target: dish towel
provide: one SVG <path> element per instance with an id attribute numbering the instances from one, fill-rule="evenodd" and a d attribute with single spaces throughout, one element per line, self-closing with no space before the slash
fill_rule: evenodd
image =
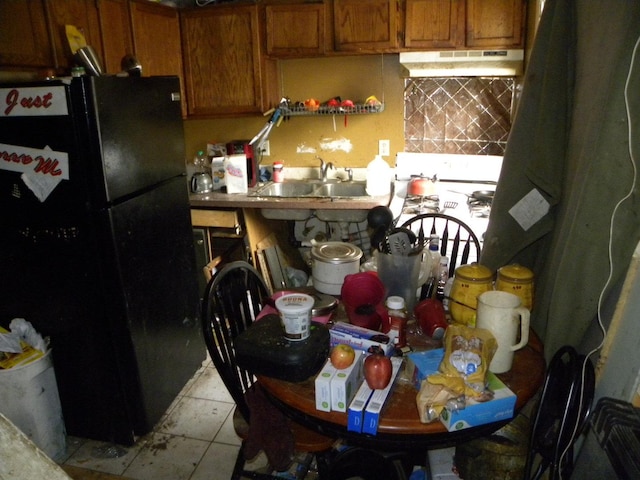
<path id="1" fill-rule="evenodd" d="M 254 384 L 245 394 L 246 399 L 250 412 L 249 432 L 245 444 L 245 459 L 252 459 L 263 449 L 272 468 L 277 471 L 285 471 L 292 463 L 294 456 L 294 438 L 289 426 L 289 421 L 269 400 L 262 389 L 258 384 Z"/>

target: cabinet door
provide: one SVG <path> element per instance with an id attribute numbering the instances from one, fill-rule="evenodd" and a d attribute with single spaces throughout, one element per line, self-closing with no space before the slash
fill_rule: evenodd
<path id="1" fill-rule="evenodd" d="M 98 18 L 98 10 L 95 2 L 83 0 L 46 0 L 51 20 L 53 42 L 58 68 L 62 73 L 68 74 L 75 61 L 67 40 L 65 25 L 75 25 L 84 36 L 87 44 L 93 47 L 104 68 L 104 54 L 102 48 L 100 26 Z"/>
<path id="2" fill-rule="evenodd" d="M 257 5 L 239 5 L 234 7 L 220 6 L 207 7 L 181 12 L 182 42 L 184 50 L 185 75 L 189 115 L 202 116 L 217 116 L 259 113 L 269 108 L 268 103 L 273 101 L 275 89 L 275 65 L 267 63 L 261 54 Z"/>
<path id="3" fill-rule="evenodd" d="M 104 54 L 104 67 L 106 72 L 110 74 L 115 74 L 121 71 L 121 59 L 127 54 L 133 53 L 133 48 L 130 21 L 129 12 L 129 4 L 128 0 L 99 0 L 99 17 L 102 36 L 102 42 Z"/>
<path id="4" fill-rule="evenodd" d="M 321 3 L 305 4 L 269 5 L 265 7 L 266 17 L 266 51 L 269 56 L 281 58 L 292 57 L 317 56 L 323 54 L 325 50 L 325 5 Z"/>
<path id="5" fill-rule="evenodd" d="M 408 48 L 428 48 L 432 49 L 443 48 L 453 48 L 464 44 L 465 31 L 464 26 L 464 0 L 407 0 L 405 15 L 405 32 L 404 45 Z"/>
<path id="6" fill-rule="evenodd" d="M 178 11 L 170 7 L 156 4 L 143 0 L 135 0 L 130 3 L 130 10 L 134 49 L 134 54 L 142 66 L 142 76 L 151 76 L 175 75 L 181 78 L 182 113 L 186 116 L 186 104 L 184 90 L 182 54 L 179 16 Z"/>
<path id="7" fill-rule="evenodd" d="M 374 52 L 393 51 L 397 50 L 399 44 L 398 39 L 398 8 L 399 4 L 397 0 L 334 0 L 334 47 L 336 51 Z"/>
<path id="8" fill-rule="evenodd" d="M 466 42 L 467 47 L 501 47 L 505 48 L 522 47 L 524 40 L 524 25 L 525 5 L 523 0 L 467 0 L 466 21 L 467 19 Z"/>
<path id="9" fill-rule="evenodd" d="M 44 0 L 8 1 L 0 1 L 0 18 L 2 22 L 0 29 L 0 66 L 23 67 L 55 67 L 53 52 L 48 33 Z"/>

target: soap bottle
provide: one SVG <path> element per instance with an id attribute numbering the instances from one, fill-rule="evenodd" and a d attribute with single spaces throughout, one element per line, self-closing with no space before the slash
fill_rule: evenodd
<path id="1" fill-rule="evenodd" d="M 374 159 L 368 165 L 366 171 L 366 191 L 369 196 L 378 196 L 387 195 L 390 193 L 391 183 L 391 168 L 387 162 L 379 155 L 376 155 Z"/>

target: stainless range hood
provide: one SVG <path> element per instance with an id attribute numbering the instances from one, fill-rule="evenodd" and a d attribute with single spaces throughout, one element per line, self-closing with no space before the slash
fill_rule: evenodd
<path id="1" fill-rule="evenodd" d="M 400 63 L 405 69 L 405 76 L 412 77 L 443 77 L 466 76 L 517 76 L 523 74 L 524 54 L 523 50 L 452 50 L 448 51 L 410 52 L 403 52 L 399 54 Z"/>

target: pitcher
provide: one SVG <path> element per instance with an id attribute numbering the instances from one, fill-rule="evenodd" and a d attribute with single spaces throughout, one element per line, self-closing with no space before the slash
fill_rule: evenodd
<path id="1" fill-rule="evenodd" d="M 530 311 L 523 307 L 519 297 L 511 293 L 500 291 L 488 291 L 481 294 L 478 299 L 476 327 L 489 330 L 497 340 L 498 348 L 488 368 L 494 373 L 504 373 L 511 369 L 514 352 L 525 346 L 528 342 L 530 319 Z M 517 339 L 520 332 L 520 341 Z"/>

